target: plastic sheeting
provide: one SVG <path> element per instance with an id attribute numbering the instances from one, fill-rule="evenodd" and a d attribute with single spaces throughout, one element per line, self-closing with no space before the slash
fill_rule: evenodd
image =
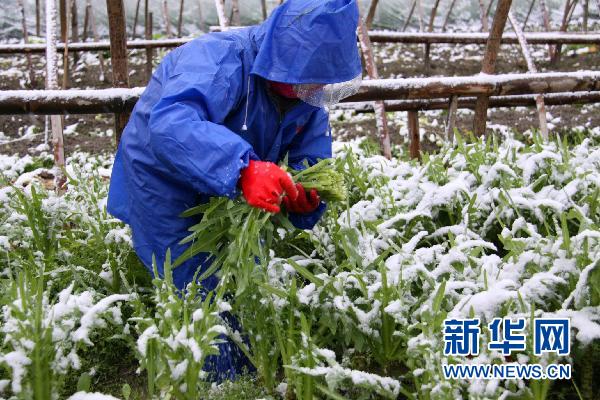
<path id="1" fill-rule="evenodd" d="M 205 27 L 218 24 L 214 0 L 184 0 L 183 35 L 200 35 L 200 14 L 205 20 Z M 380 0 L 377 10 L 374 24 L 376 28 L 389 29 L 401 29 L 404 25 L 413 0 Z M 478 0 L 456 0 L 449 24 L 450 30 L 465 31 L 479 31 L 480 25 Z M 17 0 L 2 0 L 3 7 L 0 7 L 0 40 L 12 39 L 17 40 L 22 38 L 20 10 L 17 6 Z M 259 23 L 262 19 L 261 0 L 239 0 L 241 25 L 249 25 Z M 150 8 L 154 15 L 155 34 L 164 34 L 166 30 L 163 12 L 163 0 L 150 0 Z M 94 1 L 92 3 L 101 36 L 107 34 L 106 6 L 104 1 Z M 551 14 L 552 26 L 557 29 L 562 17 L 564 0 L 546 0 L 547 5 Z M 172 33 L 176 35 L 180 0 L 167 0 Z M 137 0 L 124 0 L 127 15 L 128 33 L 132 33 Z M 513 0 L 513 9 L 518 19 L 522 20 L 527 12 L 531 0 Z M 35 32 L 35 0 L 26 0 L 28 25 L 30 34 Z M 450 1 L 440 1 L 436 22 L 438 29 L 442 24 Z M 434 0 L 422 0 L 422 6 L 424 25 L 428 24 L 429 16 Z M 83 30 L 83 22 L 86 0 L 77 0 L 79 19 L 79 30 Z M 417 6 L 408 29 L 419 30 L 419 11 Z M 137 34 L 143 33 L 143 14 L 144 0 L 141 0 Z M 590 2 L 590 22 L 599 17 L 594 3 Z M 537 3 L 530 21 L 542 21 Z M 278 4 L 280 0 L 267 0 L 268 13 Z M 583 14 L 579 4 L 575 10 L 573 20 L 577 20 Z M 366 13 L 370 1 L 363 0 L 361 4 Z M 230 16 L 231 2 L 226 0 L 226 13 Z M 42 24 L 44 20 L 43 15 L 44 1 L 41 1 Z"/>

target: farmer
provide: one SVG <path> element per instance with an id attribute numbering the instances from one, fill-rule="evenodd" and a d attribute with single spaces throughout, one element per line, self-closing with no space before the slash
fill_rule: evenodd
<path id="1" fill-rule="evenodd" d="M 356 0 L 287 0 L 261 25 L 205 35 L 170 52 L 160 64 L 135 107 L 122 136 L 114 164 L 108 199 L 108 212 L 131 226 L 135 251 L 150 272 L 154 255 L 161 275 L 166 252 L 170 248 L 172 260 L 176 259 L 185 249 L 179 242 L 189 234 L 188 229 L 198 219 L 178 217 L 182 212 L 214 196 L 236 197 L 241 193 L 249 204 L 273 213 L 279 213 L 282 201 L 292 223 L 300 229 L 311 229 L 326 209 L 315 190 L 307 193 L 300 185 L 294 185 L 289 175 L 276 165 L 287 156 L 289 166 L 301 170 L 305 160 L 310 164 L 331 156 L 331 138 L 328 126 L 328 115 L 323 107 L 355 92 L 360 83 L 361 65 L 356 39 L 358 12 Z M 198 270 L 207 268 L 207 254 L 201 254 L 173 270 L 174 284 L 184 289 Z M 234 352 L 221 349 L 216 368 L 221 378 L 235 376 L 237 366 Z M 212 276 L 201 283 L 210 290 L 216 286 L 219 278 Z"/>

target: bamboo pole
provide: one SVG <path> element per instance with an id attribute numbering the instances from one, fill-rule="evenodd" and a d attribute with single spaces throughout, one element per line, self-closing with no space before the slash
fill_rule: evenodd
<path id="1" fill-rule="evenodd" d="M 230 21 L 231 19 L 231 25 L 234 26 L 240 26 L 240 19 L 239 4 L 239 0 L 232 0 L 231 3 L 232 3 L 231 16 Z"/>
<path id="2" fill-rule="evenodd" d="M 420 133 L 418 115 L 418 111 L 408 111 L 408 127 L 410 144 L 409 145 L 409 154 L 412 159 L 421 159 L 420 148 Z"/>
<path id="3" fill-rule="evenodd" d="M 34 114 L 39 115 L 72 114 L 87 114 L 110 113 L 131 111 L 145 88 L 141 87 L 129 89 L 100 89 L 82 90 L 78 89 L 58 90 L 16 90 L 0 91 L 0 115 Z M 448 97 L 452 97 L 453 93 L 448 93 L 446 97 L 434 98 L 419 98 L 407 100 L 394 100 L 384 101 L 386 112 L 416 111 L 429 110 L 447 110 L 449 106 Z M 574 91 L 549 93 L 544 95 L 545 105 L 560 105 L 600 103 L 600 91 Z M 494 96 L 490 97 L 489 108 L 536 107 L 536 94 L 526 94 L 524 95 Z M 333 108 L 343 110 L 353 110 L 359 113 L 374 113 L 373 101 L 379 99 L 375 91 L 366 102 L 349 102 L 345 100 Z M 476 104 L 476 97 L 457 97 L 457 108 L 474 110 Z"/>
<path id="4" fill-rule="evenodd" d="M 486 9 L 486 18 L 489 18 L 490 13 L 493 3 L 494 5 L 494 0 L 490 0 Z"/>
<path id="5" fill-rule="evenodd" d="M 371 0 L 371 2 L 366 19 L 366 23 L 367 29 L 371 29 L 374 19 L 377 6 L 379 2 L 379 0 Z"/>
<path id="6" fill-rule="evenodd" d="M 449 102 L 447 98 L 431 99 L 420 98 L 422 99 L 400 100 L 392 100 L 384 101 L 386 112 L 438 110 L 449 110 Z M 545 105 L 551 105 L 591 104 L 600 102 L 600 92 L 596 91 L 588 92 L 575 91 L 575 92 L 566 92 L 551 93 L 544 95 Z M 496 96 L 490 97 L 489 108 L 495 108 L 528 107 L 537 107 L 536 94 L 528 94 L 524 95 Z M 374 113 L 372 102 L 343 102 L 335 106 L 335 109 L 348 110 L 353 110 L 359 113 Z M 474 110 L 476 103 L 476 97 L 461 97 L 457 96 L 457 108 Z"/>
<path id="7" fill-rule="evenodd" d="M 39 37 L 40 37 L 41 33 L 40 8 L 40 0 L 35 0 L 36 21 L 36 36 Z"/>
<path id="8" fill-rule="evenodd" d="M 18 0 L 18 4 L 21 10 L 22 21 L 23 39 L 25 44 L 29 43 L 28 27 L 27 29 L 26 14 L 24 0 Z M 27 65 L 29 74 L 29 86 L 33 88 L 36 86 L 36 82 L 31 55 L 32 54 L 26 54 Z"/>
<path id="9" fill-rule="evenodd" d="M 91 8 L 91 4 L 88 2 L 86 5 L 84 17 L 84 25 L 82 35 L 82 42 L 86 42 L 89 34 L 90 25 L 89 21 L 90 21 Z"/>
<path id="10" fill-rule="evenodd" d="M 358 30 L 360 46 L 365 60 L 365 64 L 368 76 L 372 79 L 378 79 L 379 77 L 371 43 L 368 36 L 368 32 L 366 24 L 361 16 L 359 19 L 359 28 Z M 374 104 L 377 129 L 382 152 L 387 159 L 391 159 L 391 147 L 386 113 L 383 101 L 377 101 Z"/>
<path id="11" fill-rule="evenodd" d="M 418 13 L 419 23 L 419 32 L 423 32 L 425 31 L 424 24 L 424 17 L 423 13 L 422 0 L 417 0 Z"/>
<path id="12" fill-rule="evenodd" d="M 202 0 L 198 0 L 198 10 L 199 28 L 201 32 L 202 30 L 202 32 L 206 30 L 206 27 L 203 13 L 202 6 Z"/>
<path id="13" fill-rule="evenodd" d="M 424 47 L 424 67 L 426 75 L 430 75 L 430 58 L 431 44 L 427 42 Z M 436 0 L 432 8 L 428 25 L 428 32 L 433 32 L 434 23 L 438 8 L 440 0 Z"/>
<path id="14" fill-rule="evenodd" d="M 268 15 L 267 14 L 267 7 L 266 0 L 261 0 L 261 8 L 263 20 L 266 20 Z"/>
<path id="15" fill-rule="evenodd" d="M 540 7 L 542 16 L 542 20 L 544 27 L 545 31 L 549 32 L 551 30 L 550 25 L 550 18 L 547 7 L 546 6 L 545 0 L 540 0 Z M 550 60 L 552 60 L 554 56 L 554 46 L 550 45 L 549 44 L 548 51 L 548 56 Z"/>
<path id="16" fill-rule="evenodd" d="M 68 25 L 68 19 L 67 15 L 68 11 L 67 4 L 67 0 L 59 0 L 60 12 L 60 18 L 61 40 L 64 44 L 63 51 L 63 73 L 62 88 L 66 89 L 68 85 L 68 76 L 69 72 L 68 63 Z"/>
<path id="17" fill-rule="evenodd" d="M 92 32 L 94 42 L 98 42 L 99 38 L 97 29 L 95 16 L 93 12 L 90 12 L 90 24 Z M 106 76 L 104 58 L 104 56 L 101 51 L 98 56 L 100 67 L 100 75 L 99 77 L 100 81 L 105 82 L 106 80 Z M 91 0 L 87 0 L 87 7 L 92 8 Z M 110 50 L 110 45 L 109 48 Z"/>
<path id="18" fill-rule="evenodd" d="M 79 36 L 78 15 L 77 0 L 71 0 L 71 10 L 70 14 L 71 24 L 71 42 L 79 42 Z M 75 52 L 73 52 L 73 61 L 75 66 L 78 60 L 78 54 Z"/>
<path id="19" fill-rule="evenodd" d="M 403 33 L 407 28 L 414 13 L 415 8 L 416 6 L 417 0 L 413 0 L 410 10 L 404 25 L 402 29 Z"/>
<path id="20" fill-rule="evenodd" d="M 587 33 L 588 31 L 589 8 L 589 0 L 584 0 L 583 9 L 583 31 Z"/>
<path id="21" fill-rule="evenodd" d="M 483 0 L 478 0 L 480 10 L 481 30 L 483 32 L 487 32 L 489 31 L 487 15 L 486 14 L 486 9 Z"/>
<path id="22" fill-rule="evenodd" d="M 184 0 L 180 0 L 179 14 L 178 19 L 178 37 L 182 37 L 182 32 L 183 14 L 184 4 Z"/>
<path id="23" fill-rule="evenodd" d="M 488 34 L 476 32 L 461 33 L 415 32 L 370 31 L 369 36 L 372 43 L 407 43 L 418 44 L 429 43 L 434 44 L 438 43 L 461 44 L 487 44 Z M 534 32 L 525 34 L 528 43 L 540 45 L 555 44 L 600 45 L 600 33 L 590 33 L 586 34 L 578 33 Z M 180 46 L 194 39 L 187 38 L 174 38 L 172 39 L 159 39 L 153 40 L 137 39 L 127 43 L 128 49 L 144 49 L 149 46 L 155 48 L 168 48 Z M 0 54 L 22 54 L 26 53 L 41 54 L 45 53 L 45 44 L 0 44 Z M 69 51 L 103 51 L 111 49 L 108 41 L 69 43 Z M 501 44 L 519 45 L 517 36 L 513 32 L 508 32 L 501 38 Z M 57 50 L 64 50 L 64 43 L 57 43 Z"/>
<path id="24" fill-rule="evenodd" d="M 566 32 L 574 10 L 577 4 L 578 0 L 566 0 L 565 5 L 563 17 L 560 28 L 560 32 Z M 562 49 L 562 45 L 558 44 L 556 47 L 551 60 L 551 63 L 554 64 L 558 63 L 560 60 Z"/>
<path id="25" fill-rule="evenodd" d="M 107 0 L 107 5 L 109 26 L 111 62 L 112 66 L 113 86 L 125 88 L 129 87 L 129 81 L 127 57 L 126 36 L 126 26 L 123 0 Z M 115 116 L 115 134 L 116 144 L 118 145 L 123 130 L 129 118 L 129 113 L 117 113 Z"/>
<path id="26" fill-rule="evenodd" d="M 46 0 L 46 88 L 52 90 L 58 89 L 57 69 L 56 34 L 56 9 L 55 0 Z M 52 142 L 55 167 L 59 168 L 57 175 L 56 187 L 62 187 L 64 183 L 64 179 L 61 174 L 65 166 L 63 131 L 63 123 L 61 115 L 51 115 L 52 138 Z"/>
<path id="27" fill-rule="evenodd" d="M 500 47 L 501 41 L 512 0 L 499 0 L 492 24 L 492 28 L 490 32 L 482 65 L 482 74 L 494 74 L 498 52 Z M 489 96 L 479 96 L 477 102 L 474 119 L 473 132 L 477 135 L 484 135 L 486 131 L 487 117 L 487 112 L 489 101 Z"/>
<path id="28" fill-rule="evenodd" d="M 445 17 L 444 20 L 442 28 L 442 32 L 445 32 L 447 28 L 448 21 L 456 1 L 457 0 L 451 0 L 451 2 L 448 9 Z"/>
<path id="29" fill-rule="evenodd" d="M 451 96 L 448 106 L 448 112 L 446 120 L 446 131 L 445 131 L 448 142 L 453 142 L 454 138 L 454 129 L 456 125 L 456 114 L 458 106 L 458 96 Z"/>
<path id="30" fill-rule="evenodd" d="M 149 82 L 151 78 L 153 70 L 153 47 L 146 47 L 146 60 L 145 73 L 147 82 Z M 145 30 L 145 36 L 148 41 L 152 37 L 153 23 L 153 16 L 152 12 L 148 12 L 150 13 L 146 13 Z"/>
<path id="31" fill-rule="evenodd" d="M 528 68 L 528 72 L 534 73 L 538 72 L 530 52 L 527 42 L 519 25 L 512 13 L 509 10 L 508 18 L 520 42 L 521 49 Z M 547 117 L 543 95 L 540 94 L 536 96 L 536 102 L 540 131 L 544 139 L 548 140 L 548 134 Z"/>
<path id="32" fill-rule="evenodd" d="M 522 30 L 525 31 L 529 18 L 535 5 L 535 1 L 537 0 L 532 0 L 529 8 L 525 19 L 524 20 L 522 27 Z"/>
<path id="33" fill-rule="evenodd" d="M 217 12 L 219 22 L 219 26 L 224 30 L 229 26 L 229 23 L 226 16 L 225 12 L 225 8 L 224 6 L 225 0 L 215 0 L 215 5 Z"/>
<path id="34" fill-rule="evenodd" d="M 148 22 L 149 4 L 149 0 L 144 0 L 144 37 L 146 41 L 147 39 L 148 41 L 146 31 L 147 33 L 146 25 Z M 128 47 L 129 49 L 129 44 Z"/>
<path id="35" fill-rule="evenodd" d="M 172 37 L 171 30 L 170 19 L 168 7 L 168 0 L 163 0 L 163 13 L 165 22 L 166 32 L 167 37 L 170 38 Z"/>
<path id="36" fill-rule="evenodd" d="M 134 39 L 137 37 L 137 29 L 139 13 L 140 6 L 141 0 L 137 0 L 136 5 L 134 20 L 132 36 L 133 40 Z"/>

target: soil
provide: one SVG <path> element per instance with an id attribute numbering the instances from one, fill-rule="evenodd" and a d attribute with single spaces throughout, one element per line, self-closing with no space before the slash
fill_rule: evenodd
<path id="1" fill-rule="evenodd" d="M 69 154 L 76 150 L 91 152 L 114 152 L 113 126 L 114 120 L 111 114 L 92 115 L 65 115 L 65 127 L 72 126 L 65 133 L 65 153 Z M 26 115 L 10 116 L 0 115 L 0 143 L 0 153 L 25 155 L 36 152 L 35 148 L 44 142 L 46 116 Z M 480 68 L 484 45 L 433 45 L 431 51 L 431 76 L 452 76 L 477 74 Z M 376 61 L 382 78 L 412 77 L 423 76 L 423 45 L 375 44 Z M 533 46 L 533 57 L 540 71 L 562 71 L 595 70 L 600 63 L 600 52 L 597 47 L 565 46 L 560 62 L 555 65 L 548 63 L 547 46 Z M 551 117 L 549 121 L 554 132 L 568 131 L 574 127 L 594 128 L 600 124 L 600 105 L 583 106 L 556 106 L 548 107 Z M 75 65 L 70 55 L 71 76 L 68 87 L 87 88 L 102 88 L 111 87 L 109 72 L 103 82 L 97 53 L 82 53 Z M 502 130 L 511 129 L 521 132 L 537 127 L 537 114 L 534 108 L 490 109 L 488 127 Z M 25 56 L 0 56 L 0 90 L 26 88 L 27 64 Z M 342 120 L 332 118 L 333 133 L 337 138 L 346 139 L 368 135 L 375 138 L 376 130 L 373 114 L 365 114 L 361 117 Z M 433 149 L 443 138 L 446 111 L 420 112 L 420 120 L 423 150 Z M 497 73 L 526 72 L 526 66 L 518 46 L 503 46 L 498 57 Z M 133 50 L 129 59 L 130 86 L 144 86 L 147 81 L 144 72 L 145 62 L 143 51 Z M 406 113 L 388 113 L 392 143 L 404 144 L 406 136 Z M 461 131 L 470 131 L 472 122 L 472 113 L 459 110 L 457 117 L 457 128 Z M 38 55 L 32 55 L 34 71 L 44 71 L 45 59 Z M 106 72 L 110 71 L 108 53 L 104 52 Z M 33 88 L 42 88 L 41 72 Z M 166 51 L 162 49 L 154 60 L 159 60 Z"/>

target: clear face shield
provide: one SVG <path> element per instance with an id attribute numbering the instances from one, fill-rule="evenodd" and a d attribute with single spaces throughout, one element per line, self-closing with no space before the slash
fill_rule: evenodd
<path id="1" fill-rule="evenodd" d="M 349 81 L 333 84 L 321 85 L 323 84 L 296 84 L 292 86 L 296 97 L 300 99 L 306 103 L 316 107 L 329 107 L 338 103 L 343 99 L 353 95 L 357 93 L 362 83 L 362 75 L 360 75 Z"/>

